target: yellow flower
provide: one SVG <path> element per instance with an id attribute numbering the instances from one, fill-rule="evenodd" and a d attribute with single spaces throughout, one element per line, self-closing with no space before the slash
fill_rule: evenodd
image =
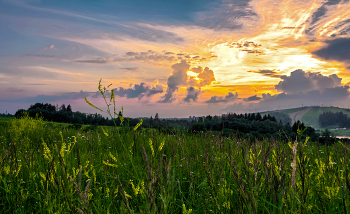
<path id="1" fill-rule="evenodd" d="M 118 167 L 117 166 L 116 164 L 111 164 L 107 162 L 103 161 L 103 164 L 114 167 Z"/>
<path id="2" fill-rule="evenodd" d="M 124 191 L 125 196 L 131 198 L 133 198 L 129 195 Z"/>
<path id="3" fill-rule="evenodd" d="M 109 155 L 116 163 L 117 161 L 117 160 L 111 153 L 110 151 Z"/>
<path id="4" fill-rule="evenodd" d="M 164 137 L 163 141 L 162 141 L 160 146 L 159 147 L 159 151 L 161 151 L 165 143 L 165 139 Z"/>
<path id="5" fill-rule="evenodd" d="M 142 125 L 143 121 L 143 119 L 141 119 L 139 123 L 134 127 L 134 131 L 136 131 L 139 126 Z"/>
<path id="6" fill-rule="evenodd" d="M 149 138 L 149 144 L 151 148 L 152 154 L 153 157 L 154 155 L 154 151 L 151 138 Z"/>
<path id="7" fill-rule="evenodd" d="M 103 132 L 105 135 L 105 136 L 109 136 L 107 132 L 104 130 L 102 126 L 101 127 L 101 128 Z"/>
<path id="8" fill-rule="evenodd" d="M 185 204 L 183 204 L 183 214 L 188 214 L 192 213 L 192 209 L 187 210 Z"/>
<path id="9" fill-rule="evenodd" d="M 52 161 L 51 151 L 50 150 L 44 141 L 42 137 L 43 144 L 42 142 L 42 144 L 44 147 L 44 157 L 50 161 Z"/>
<path id="10" fill-rule="evenodd" d="M 63 159 L 64 156 L 64 152 L 66 145 L 66 143 L 63 143 L 61 147 L 61 148 L 60 152 Z"/>

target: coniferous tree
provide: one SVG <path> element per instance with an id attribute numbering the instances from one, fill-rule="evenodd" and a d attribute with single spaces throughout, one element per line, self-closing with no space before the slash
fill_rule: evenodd
<path id="1" fill-rule="evenodd" d="M 68 111 L 66 112 L 72 112 L 72 109 L 70 104 L 68 105 L 66 110 Z"/>
<path id="2" fill-rule="evenodd" d="M 258 112 L 256 116 L 256 120 L 261 121 L 262 119 L 261 114 Z"/>
<path id="3" fill-rule="evenodd" d="M 66 112 L 67 110 L 65 104 L 62 104 L 59 110 L 61 112 Z"/>

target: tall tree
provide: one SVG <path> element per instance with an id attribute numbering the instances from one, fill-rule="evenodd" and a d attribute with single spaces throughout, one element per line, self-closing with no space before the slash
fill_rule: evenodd
<path id="1" fill-rule="evenodd" d="M 67 110 L 65 104 L 62 104 L 59 110 L 61 112 L 66 112 Z"/>
<path id="2" fill-rule="evenodd" d="M 158 123 L 159 119 L 159 117 L 158 113 L 156 113 L 155 118 L 154 118 L 157 123 Z"/>
<path id="3" fill-rule="evenodd" d="M 262 117 L 260 113 L 258 112 L 256 116 L 256 120 L 260 120 L 258 121 L 262 120 Z"/>
<path id="4" fill-rule="evenodd" d="M 66 112 L 72 112 L 72 109 L 70 104 L 68 105 L 66 110 L 68 111 Z"/>

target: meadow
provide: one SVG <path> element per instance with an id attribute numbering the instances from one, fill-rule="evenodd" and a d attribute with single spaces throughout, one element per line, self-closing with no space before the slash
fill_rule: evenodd
<path id="1" fill-rule="evenodd" d="M 129 127 L 124 122 L 121 128 L 107 130 L 102 127 L 89 131 L 70 129 L 47 124 L 40 118 L 23 117 L 19 119 L 12 119 L 4 126 L 0 126 L 0 213 L 7 213 L 229 213 L 350 213 L 349 167 L 348 163 L 350 146 L 339 143 L 329 146 L 323 146 L 313 142 L 299 140 L 303 134 L 303 130 L 298 130 L 299 138 L 284 142 L 278 139 L 266 139 L 261 141 L 240 139 L 232 135 L 228 137 L 210 132 L 189 133 L 181 128 L 174 134 L 159 133 L 156 129 L 141 129 L 140 124 L 134 127 Z M 102 96 L 107 91 L 98 86 Z M 115 102 L 112 90 L 111 101 Z M 86 100 L 89 105 L 96 107 Z"/>

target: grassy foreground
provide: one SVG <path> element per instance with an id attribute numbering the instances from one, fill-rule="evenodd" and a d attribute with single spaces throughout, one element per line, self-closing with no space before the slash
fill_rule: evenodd
<path id="1" fill-rule="evenodd" d="M 179 132 L 175 135 L 165 135 L 154 130 L 126 129 L 105 130 L 101 129 L 86 132 L 50 127 L 40 119 L 24 118 L 11 120 L 8 125 L 0 128 L 0 213 L 186 213 L 350 213 L 349 168 L 349 152 L 350 146 L 337 143 L 332 146 L 322 146 L 308 142 L 291 142 L 287 144 L 275 139 L 269 139 L 262 141 L 250 141 L 237 139 L 233 136 L 227 138 L 210 132 L 193 134 Z M 105 91 L 98 85 L 102 96 Z M 114 101 L 113 90 L 110 98 Z"/>
<path id="2" fill-rule="evenodd" d="M 9 127 L 1 130 L 0 149 L 0 212 L 5 213 L 181 213 L 291 213 L 297 212 L 310 213 L 349 213 L 349 168 L 348 164 L 349 154 L 348 149 L 338 143 L 333 146 L 323 147 L 303 142 L 288 144 L 273 140 L 258 142 L 241 141 L 237 139 L 214 136 L 210 133 L 165 135 L 153 131 L 143 130 L 109 133 L 107 131 L 82 133 L 75 130 L 64 131 L 49 128 L 39 119 L 24 118 L 12 120 Z"/>

